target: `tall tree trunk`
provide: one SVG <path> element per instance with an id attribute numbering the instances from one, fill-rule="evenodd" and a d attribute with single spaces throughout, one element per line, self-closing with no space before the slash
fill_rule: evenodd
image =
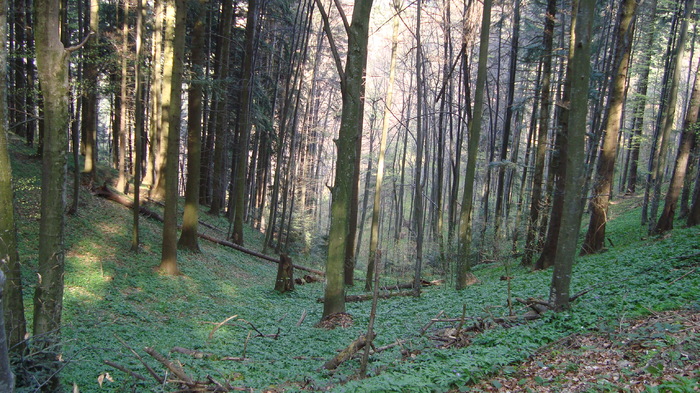
<path id="1" fill-rule="evenodd" d="M 521 262 L 522 266 L 531 266 L 534 254 L 540 250 L 540 246 L 537 242 L 537 236 L 541 211 L 544 206 L 543 189 L 544 172 L 547 144 L 547 139 L 549 132 L 549 122 L 551 85 L 553 36 L 556 11 L 556 0 L 548 0 L 543 39 L 544 53 L 542 75 L 539 124 L 536 149 L 534 174 L 532 188 L 532 195 L 524 255 Z"/>
<path id="2" fill-rule="evenodd" d="M 248 161 L 248 148 L 251 130 L 251 109 L 253 78 L 253 69 L 255 61 L 254 54 L 255 33 L 257 28 L 257 0 L 249 0 L 245 37 L 245 51 L 242 72 L 242 86 L 240 100 L 240 106 L 241 110 L 238 117 L 239 140 L 237 146 L 237 161 L 234 175 L 235 183 L 232 197 L 234 210 L 233 219 L 233 230 L 232 239 L 235 244 L 243 245 L 243 226 L 245 211 L 244 207 L 245 203 L 246 177 Z"/>
<path id="3" fill-rule="evenodd" d="M 133 218 L 132 241 L 131 250 L 138 253 L 140 241 L 139 225 L 140 211 L 141 179 L 142 177 L 144 126 L 145 119 L 143 85 L 142 80 L 142 61 L 144 37 L 143 27 L 146 11 L 142 0 L 137 0 L 136 17 L 135 53 L 134 72 L 134 79 L 135 83 L 134 94 L 135 107 L 134 108 L 134 132 L 135 146 L 134 169 Z"/>
<path id="4" fill-rule="evenodd" d="M 163 147 L 166 151 L 166 159 L 164 163 L 165 175 L 164 181 L 165 199 L 161 262 L 158 269 L 167 275 L 176 275 L 180 273 L 177 264 L 177 224 L 178 182 L 181 100 L 182 69 L 183 65 L 184 51 L 186 5 L 184 0 L 165 0 L 165 17 L 163 79 L 161 122 L 161 128 L 167 142 Z"/>
<path id="5" fill-rule="evenodd" d="M 2 307 L 1 311 L 4 315 L 4 325 L 0 323 L 0 329 L 5 329 L 8 347 L 17 353 L 21 353 L 24 347 L 23 342 L 26 331 L 26 326 L 22 288 L 21 269 L 17 247 L 17 234 L 15 225 L 11 166 L 8 148 L 8 123 L 7 100 L 7 87 L 6 83 L 0 83 L 0 261 L 0 268 L 4 274 L 6 279 L 4 286 L 0 286 L 2 293 Z M 5 80 L 7 72 L 7 51 L 6 47 L 7 33 L 7 5 L 6 0 L 1 0 L 0 5 L 0 80 Z"/>
<path id="6" fill-rule="evenodd" d="M 215 127 L 215 139 L 213 147 L 212 166 L 211 180 L 212 182 L 212 193 L 209 214 L 215 215 L 219 214 L 224 205 L 225 194 L 224 179 L 225 166 L 224 162 L 227 145 L 227 136 L 229 121 L 227 102 L 227 80 L 229 73 L 229 56 L 231 44 L 231 31 L 234 17 L 233 12 L 234 7 L 229 0 L 225 0 L 222 6 L 223 10 L 220 22 L 221 27 L 219 40 L 217 42 L 217 54 L 220 54 L 218 62 L 218 66 L 216 74 L 216 79 L 223 86 L 219 86 L 221 92 L 215 96 L 216 103 L 214 105 L 216 109 L 214 125 Z"/>
<path id="7" fill-rule="evenodd" d="M 160 128 L 162 87 L 162 54 L 163 32 L 164 0 L 154 0 L 153 22 L 154 28 L 152 35 L 152 61 L 153 65 L 150 76 L 150 106 L 149 143 L 149 157 L 147 163 L 147 167 L 144 179 L 144 183 L 149 184 L 149 196 L 163 196 L 163 190 L 158 188 L 157 182 L 164 154 L 161 144 L 162 133 Z"/>
<path id="8" fill-rule="evenodd" d="M 591 216 L 588 229 L 580 254 L 584 255 L 600 252 L 604 248 L 605 233 L 609 203 L 613 189 L 612 185 L 614 177 L 615 163 L 617 155 L 619 136 L 627 87 L 627 79 L 634 28 L 634 19 L 637 6 L 637 0 L 623 0 L 620 9 L 614 67 L 615 73 L 610 91 L 611 96 L 607 105 L 607 109 L 604 140 L 598 163 L 597 172 L 590 204 Z"/>
<path id="9" fill-rule="evenodd" d="M 123 5 L 122 33 L 121 60 L 120 92 L 119 107 L 119 133 L 118 138 L 119 142 L 117 147 L 118 153 L 118 179 L 116 187 L 121 192 L 128 193 L 127 168 L 127 163 L 126 154 L 127 150 L 128 118 L 128 100 L 127 96 L 128 92 L 127 87 L 128 82 L 129 50 L 129 2 L 124 0 Z"/>
<path id="10" fill-rule="evenodd" d="M 689 211 L 687 219 L 687 226 L 695 226 L 700 224 L 700 186 L 698 186 L 700 183 L 700 170 L 698 170 L 695 181 L 695 187 L 693 195 L 692 204 Z M 700 167 L 700 160 L 698 160 L 697 166 Z"/>
<path id="11" fill-rule="evenodd" d="M 392 19 L 392 39 L 390 61 L 389 76 L 382 122 L 382 131 L 380 139 L 379 153 L 377 165 L 377 173 L 375 183 L 375 188 L 370 235 L 370 240 L 369 253 L 365 286 L 365 290 L 371 290 L 379 241 L 379 219 L 381 199 L 381 193 L 383 184 L 387 136 L 393 100 L 393 90 L 396 73 L 396 65 L 399 25 L 399 17 L 398 12 L 400 8 L 400 2 L 395 0 L 393 3 L 393 8 L 396 13 Z"/>
<path id="12" fill-rule="evenodd" d="M 583 208 L 581 201 L 583 193 L 581 189 L 586 174 L 583 165 L 585 161 L 584 140 L 586 132 L 586 119 L 588 107 L 588 96 L 591 67 L 590 53 L 591 47 L 591 32 L 594 19 L 595 0 L 573 0 L 572 10 L 572 31 L 569 52 L 569 61 L 567 67 L 567 78 L 570 82 L 570 96 L 567 141 L 567 153 L 564 159 L 566 167 L 563 207 L 560 232 L 557 244 L 553 275 L 550 290 L 550 302 L 558 311 L 569 308 L 569 290 L 574 259 Z"/>
<path id="13" fill-rule="evenodd" d="M 669 145 L 675 119 L 676 105 L 678 94 L 678 88 L 687 38 L 688 27 L 694 7 L 695 0 L 686 0 L 685 5 L 685 14 L 682 20 L 679 36 L 673 60 L 672 67 L 673 67 L 668 99 L 664 108 L 662 118 L 663 116 L 658 153 L 658 159 L 654 159 L 656 164 L 652 174 L 653 188 L 653 194 L 650 201 L 649 226 L 649 233 L 655 233 L 655 220 L 659 204 L 663 175 L 666 169 L 667 150 Z"/>
<path id="14" fill-rule="evenodd" d="M 686 175 L 686 171 L 692 145 L 696 136 L 698 128 L 698 112 L 700 109 L 700 66 L 696 74 L 693 90 L 684 121 L 683 129 L 676 158 L 673 174 L 665 200 L 664 208 L 655 229 L 655 233 L 662 233 L 672 229 L 678 200 Z"/>
<path id="15" fill-rule="evenodd" d="M 52 377 L 45 387 L 52 391 L 58 389 L 59 385 L 57 370 L 52 370 L 56 365 L 54 361 L 59 342 L 64 288 L 64 224 L 67 133 L 70 119 L 69 106 L 68 62 L 69 54 L 60 39 L 59 0 L 36 0 L 34 30 L 36 42 L 36 59 L 43 100 L 44 132 L 42 146 L 41 214 L 39 226 L 39 241 L 38 274 L 41 279 L 35 288 L 33 321 L 35 344 L 44 349 L 52 348 L 43 352 Z"/>
<path id="16" fill-rule="evenodd" d="M 81 131 L 84 137 L 84 161 L 83 172 L 87 174 L 93 183 L 97 183 L 97 80 L 98 76 L 97 67 L 97 62 L 95 58 L 98 45 L 99 29 L 99 0 L 90 0 L 89 23 L 89 29 L 95 35 L 90 40 L 86 46 L 86 52 L 83 56 L 88 60 L 83 63 L 83 72 L 82 83 L 86 86 L 82 97 L 82 101 Z"/>
<path id="17" fill-rule="evenodd" d="M 520 0 L 514 0 L 513 11 L 513 28 L 511 40 L 509 67 L 509 79 L 508 84 L 506 109 L 500 155 L 501 164 L 498 169 L 498 180 L 495 211 L 495 246 L 501 241 L 501 224 L 504 218 L 504 193 L 506 178 L 506 166 L 504 165 L 508 157 L 508 148 L 510 144 L 510 139 L 513 114 L 513 107 L 515 92 L 515 82 L 517 70 L 520 27 Z M 549 52 L 545 46 L 545 51 Z M 552 13 L 551 18 L 555 17 Z"/>
<path id="18" fill-rule="evenodd" d="M 425 141 L 422 112 L 424 99 L 423 94 L 422 61 L 423 63 L 421 40 L 421 13 L 422 1 L 418 0 L 416 5 L 417 7 L 416 28 L 415 32 L 416 36 L 416 96 L 416 147 L 414 185 L 414 199 L 413 203 L 414 211 L 414 221 L 416 248 L 416 255 L 413 286 L 414 296 L 419 296 L 421 288 L 421 276 L 423 253 L 423 239 L 424 235 L 423 212 L 423 186 L 421 180 L 423 160 L 423 149 Z"/>
<path id="19" fill-rule="evenodd" d="M 336 141 L 337 151 L 335 181 L 332 189 L 331 218 L 326 274 L 327 281 L 324 293 L 324 317 L 336 313 L 345 311 L 344 284 L 344 262 L 349 230 L 349 221 L 352 199 L 353 176 L 357 152 L 357 140 L 360 136 L 363 116 L 363 101 L 362 96 L 367 56 L 369 22 L 372 5 L 372 0 L 356 0 L 348 33 L 348 50 L 345 69 L 341 76 L 342 105 L 341 124 L 338 137 Z"/>
<path id="20" fill-rule="evenodd" d="M 187 180 L 185 194 L 185 203 L 181 235 L 178 241 L 178 248 L 195 252 L 199 252 L 198 237 L 198 219 L 200 176 L 201 154 L 202 104 L 204 77 L 204 19 L 206 0 L 200 0 L 195 9 L 196 18 L 192 33 L 191 60 L 192 74 L 188 94 L 187 150 Z"/>
<path id="21" fill-rule="evenodd" d="M 651 66 L 651 58 L 653 51 L 652 46 L 656 36 L 657 25 L 655 18 L 657 7 L 657 0 L 652 0 L 649 4 L 649 17 L 644 19 L 649 23 L 650 29 L 642 29 L 642 33 L 646 40 L 639 59 L 640 68 L 635 97 L 632 112 L 633 116 L 632 125 L 632 135 L 629 142 L 630 152 L 630 165 L 626 193 L 629 194 L 635 194 L 638 181 L 638 167 L 644 119 L 644 115 L 647 99 L 648 82 Z"/>
<path id="22" fill-rule="evenodd" d="M 484 89 L 486 81 L 491 10 L 492 0 L 484 0 L 481 26 L 479 56 L 473 115 L 472 120 L 469 125 L 469 140 L 467 164 L 459 227 L 459 238 L 460 250 L 458 258 L 456 282 L 456 289 L 461 290 L 466 288 L 470 281 L 471 271 L 471 253 L 472 231 L 473 200 L 476 166 L 483 113 L 484 95 Z"/>

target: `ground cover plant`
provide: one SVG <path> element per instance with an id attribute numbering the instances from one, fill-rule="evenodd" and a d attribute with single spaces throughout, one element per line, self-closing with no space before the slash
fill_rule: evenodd
<path id="1" fill-rule="evenodd" d="M 358 363 L 355 359 L 342 364 L 332 373 L 320 367 L 365 331 L 369 318 L 370 301 L 346 304 L 354 321 L 351 327 L 328 330 L 315 327 L 321 316 L 323 306 L 315 300 L 323 294 L 322 283 L 299 286 L 292 293 L 280 294 L 273 291 L 276 265 L 202 240 L 202 253 L 179 253 L 181 276 L 171 277 L 154 272 L 160 257 L 160 223 L 142 219 L 142 248 L 139 253 L 129 252 L 131 211 L 112 202 L 92 196 L 83 189 L 79 212 L 67 219 L 65 295 L 61 378 L 67 390 L 118 392 L 174 391 L 173 385 L 156 384 L 134 352 L 165 378 L 167 370 L 143 351 L 147 346 L 166 356 L 194 379 L 225 381 L 238 388 L 259 391 L 293 391 L 306 390 L 410 392 L 479 389 L 473 385 L 500 372 L 513 370 L 543 347 L 592 331 L 600 332 L 673 309 L 689 314 L 700 307 L 700 228 L 679 228 L 662 237 L 647 237 L 640 223 L 635 199 L 621 200 L 608 227 L 611 248 L 605 253 L 577 259 L 572 285 L 573 293 L 589 289 L 566 313 L 549 313 L 534 321 L 515 321 L 507 327 L 498 325 L 467 336 L 463 345 L 446 348 L 435 336 L 450 324 L 434 323 L 424 335 L 419 333 L 429 320 L 441 312 L 444 317 L 489 321 L 509 315 L 507 285 L 511 285 L 512 298 L 547 297 L 552 271 L 532 272 L 518 267 L 517 260 L 479 265 L 473 270 L 480 282 L 459 293 L 449 284 L 426 288 L 420 298 L 398 297 L 379 301 L 374 329 L 376 347 L 388 346 L 400 340 L 401 344 L 370 356 L 367 379 L 357 380 Z M 36 284 L 36 240 L 38 229 L 39 160 L 26 157 L 13 167 L 18 211 L 18 232 L 29 316 L 31 288 Z M 658 391 L 692 391 L 698 383 L 697 367 L 688 375 L 673 375 L 673 368 L 654 368 L 652 364 L 641 371 L 652 376 L 660 374 L 667 378 L 647 379 L 664 385 Z M 613 380 L 586 385 L 591 391 L 616 388 Z M 245 235 L 251 249 L 262 242 L 261 235 L 251 231 Z M 204 220 L 225 230 L 228 222 L 201 214 Z M 145 381 L 104 363 L 110 361 L 143 376 Z M 674 357 L 674 364 L 697 363 L 697 356 Z M 208 355 L 200 356 L 171 351 L 176 346 Z M 518 379 L 539 381 L 525 369 Z M 526 306 L 516 306 L 515 314 L 524 314 Z M 18 372 L 29 383 L 33 374 Z M 362 294 L 360 284 L 349 293 Z M 513 276 L 513 280 L 500 280 L 503 275 Z M 673 382 L 687 390 L 674 390 Z M 649 336 L 660 332 L 647 328 Z M 386 282 L 395 282 L 395 277 L 385 277 Z"/>

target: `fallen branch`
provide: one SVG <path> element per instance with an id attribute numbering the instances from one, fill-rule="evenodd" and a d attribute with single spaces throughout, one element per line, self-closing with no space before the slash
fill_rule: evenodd
<path id="1" fill-rule="evenodd" d="M 112 362 L 108 360 L 104 360 L 104 363 L 116 369 L 126 373 L 137 379 L 144 381 L 148 380 L 143 376 L 127 368 L 116 363 Z"/>
<path id="2" fill-rule="evenodd" d="M 213 354 L 200 351 L 193 350 L 181 347 L 176 346 L 171 349 L 170 352 L 173 353 L 173 352 L 188 355 L 194 358 L 199 359 L 210 358 L 214 356 Z"/>
<path id="3" fill-rule="evenodd" d="M 224 240 L 218 239 L 202 233 L 198 233 L 198 237 L 220 245 L 226 246 L 253 256 L 276 263 L 280 264 L 280 259 L 251 250 L 237 244 Z M 99 196 L 120 204 L 129 208 L 133 208 L 133 202 L 127 198 L 114 192 L 105 185 L 97 188 L 93 191 L 94 195 Z M 164 221 L 163 217 L 156 213 L 140 205 L 139 212 L 140 214 L 146 217 L 154 219 L 160 222 Z M 325 276 L 325 273 L 319 270 L 309 268 L 297 265 L 293 265 L 294 268 L 312 273 L 321 276 Z"/>
<path id="4" fill-rule="evenodd" d="M 380 287 L 380 290 L 388 291 L 392 290 L 407 289 L 413 289 L 413 282 L 410 283 L 398 284 Z M 444 284 L 444 280 L 441 279 L 429 281 L 425 280 L 421 280 L 421 287 L 438 286 Z"/>
<path id="5" fill-rule="evenodd" d="M 345 302 L 359 302 L 372 300 L 373 295 L 346 295 L 345 298 Z M 413 296 L 413 291 L 404 291 L 402 292 L 394 292 L 379 294 L 378 298 L 382 299 L 386 299 L 394 297 L 409 296 Z M 324 299 L 322 298 L 317 298 L 317 303 L 323 303 Z"/>
<path id="6" fill-rule="evenodd" d="M 147 347 L 143 350 L 162 364 L 167 368 L 178 378 L 185 384 L 191 387 L 195 385 L 195 383 L 184 371 L 180 366 L 173 363 L 166 358 L 151 347 Z"/>
<path id="7" fill-rule="evenodd" d="M 367 343 L 366 335 L 362 335 L 357 339 L 355 340 L 332 359 L 328 361 L 323 365 L 322 369 L 332 370 L 336 369 L 338 366 L 349 359 L 356 353 L 363 348 L 364 348 Z M 376 333 L 374 333 L 372 338 L 376 337 Z"/>

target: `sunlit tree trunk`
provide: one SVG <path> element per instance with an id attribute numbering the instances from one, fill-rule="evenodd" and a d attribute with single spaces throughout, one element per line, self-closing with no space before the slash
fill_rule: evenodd
<path id="1" fill-rule="evenodd" d="M 393 90 L 396 73 L 396 65 L 399 25 L 399 21 L 398 11 L 400 8 L 398 1 L 394 1 L 394 9 L 397 13 L 392 19 L 393 26 L 388 87 L 387 88 L 380 141 L 375 188 L 370 235 L 369 253 L 365 286 L 365 290 L 372 290 L 372 285 L 379 239 L 379 221 L 381 198 L 381 193 L 383 184 L 387 138 L 393 100 Z"/>
<path id="2" fill-rule="evenodd" d="M 509 76 L 507 95 L 506 112 L 504 121 L 503 132 L 500 155 L 501 164 L 505 164 L 508 157 L 508 153 L 510 142 L 513 113 L 513 106 L 515 94 L 516 77 L 518 62 L 518 55 L 520 28 L 520 0 L 514 0 L 513 9 L 513 22 L 510 53 Z M 495 243 L 499 243 L 502 238 L 501 232 L 502 228 L 502 221 L 508 217 L 504 217 L 504 210 L 505 198 L 504 194 L 507 169 L 505 165 L 500 165 L 498 169 L 498 179 L 496 200 L 494 229 L 495 235 Z M 494 244 L 494 248 L 498 248 L 497 244 Z"/>
<path id="3" fill-rule="evenodd" d="M 543 186 L 545 162 L 549 129 L 550 98 L 551 92 L 552 56 L 554 26 L 556 11 L 556 0 L 548 0 L 543 39 L 544 52 L 542 72 L 539 125 L 537 135 L 537 143 L 535 157 L 535 164 L 532 188 L 532 196 L 527 229 L 525 250 L 521 265 L 526 266 L 531 266 L 533 257 L 541 248 L 537 241 L 537 236 L 541 212 L 544 207 Z"/>
<path id="4" fill-rule="evenodd" d="M 655 220 L 659 204 L 663 174 L 666 169 L 666 164 L 667 150 L 669 145 L 675 119 L 676 105 L 678 97 L 680 75 L 684 61 L 684 56 L 688 30 L 692 12 L 694 8 L 695 0 L 686 0 L 685 5 L 685 14 L 682 20 L 679 36 L 672 64 L 673 68 L 669 91 L 668 100 L 664 107 L 660 140 L 652 176 L 653 194 L 650 201 L 649 224 L 649 232 L 654 234 L 656 224 Z"/>
<path id="5" fill-rule="evenodd" d="M 128 106 L 127 89 L 128 80 L 129 52 L 129 1 L 123 1 L 123 14 L 121 30 L 121 68 L 120 66 L 121 75 L 119 79 L 120 83 L 119 101 L 119 124 L 117 153 L 118 157 L 117 161 L 118 177 L 116 188 L 121 192 L 128 193 L 127 168 L 127 160 L 126 156 L 127 152 L 128 116 L 127 110 Z"/>
<path id="6" fill-rule="evenodd" d="M 657 24 L 655 20 L 657 5 L 657 0 L 651 0 L 648 6 L 648 17 L 642 20 L 648 22 L 649 29 L 641 29 L 641 33 L 646 39 L 644 45 L 639 54 L 638 61 L 641 68 L 638 79 L 632 112 L 632 135 L 629 142 L 630 154 L 630 166 L 628 172 L 626 194 L 635 194 L 638 181 L 638 167 L 644 120 L 644 114 L 647 101 L 647 94 L 650 70 L 651 70 L 651 58 L 653 51 L 652 46 L 656 36 L 656 28 Z"/>
<path id="7" fill-rule="evenodd" d="M 167 275 L 176 275 L 180 273 L 177 264 L 177 215 L 178 193 L 178 169 L 180 132 L 182 68 L 183 66 L 186 10 L 184 0 L 165 0 L 165 17 L 163 78 L 161 124 L 161 129 L 168 143 L 163 147 L 167 153 L 164 164 L 165 174 L 165 199 L 162 248 L 161 261 L 158 269 Z"/>
<path id="8" fill-rule="evenodd" d="M 95 33 L 85 48 L 86 52 L 83 57 L 87 60 L 83 65 L 83 75 L 82 82 L 85 86 L 82 101 L 81 131 L 84 137 L 84 161 L 83 172 L 87 174 L 94 184 L 97 180 L 97 170 L 96 170 L 98 154 L 97 153 L 97 81 L 98 76 L 96 56 L 97 54 L 99 31 L 99 0 L 90 0 L 89 21 L 89 28 L 91 32 Z"/>
<path id="9" fill-rule="evenodd" d="M 484 0 L 481 26 L 479 56 L 479 60 L 475 90 L 473 117 L 469 125 L 469 137 L 468 154 L 464 190 L 459 225 L 459 253 L 457 266 L 456 285 L 456 290 L 462 290 L 472 281 L 471 264 L 472 221 L 473 209 L 473 198 L 476 168 L 481 126 L 483 114 L 484 90 L 486 80 L 491 12 L 492 0 Z"/>
<path id="10" fill-rule="evenodd" d="M 163 20 L 164 0 L 154 0 L 153 21 L 154 28 L 152 34 L 151 44 L 152 48 L 152 61 L 153 65 L 150 74 L 150 101 L 149 148 L 149 157 L 147 163 L 147 167 L 144 179 L 144 183 L 149 184 L 149 196 L 160 199 L 164 193 L 161 186 L 157 184 L 162 163 L 164 159 L 164 154 L 161 141 L 162 135 L 160 123 L 161 115 L 162 77 L 163 64 L 162 59 L 163 27 Z"/>
<path id="11" fill-rule="evenodd" d="M 363 96 L 364 72 L 366 68 L 369 22 L 372 5 L 372 0 L 356 0 L 348 33 L 348 50 L 345 68 L 341 76 L 342 105 L 341 122 L 338 138 L 336 142 L 337 150 L 335 180 L 332 190 L 331 221 L 326 271 L 326 285 L 324 293 L 324 317 L 336 313 L 345 311 L 344 282 L 344 265 L 346 244 L 348 237 L 350 211 L 352 199 L 352 186 L 355 161 L 357 157 L 357 139 L 362 128 L 363 110 Z"/>
<path id="12" fill-rule="evenodd" d="M 185 203 L 182 230 L 178 243 L 179 248 L 196 252 L 199 251 L 198 238 L 198 219 L 200 176 L 201 152 L 202 104 L 204 77 L 204 19 L 206 0 L 200 0 L 195 9 L 196 18 L 192 32 L 191 60 L 192 74 L 188 94 L 187 150 L 187 180 L 185 194 Z"/>
<path id="13" fill-rule="evenodd" d="M 620 9 L 620 18 L 614 65 L 615 73 L 610 91 L 611 96 L 608 102 L 603 144 L 598 163 L 592 198 L 590 204 L 591 216 L 587 233 L 581 252 L 584 255 L 599 252 L 604 248 L 605 233 L 609 203 L 613 189 L 612 187 L 619 140 L 619 132 L 622 120 L 624 102 L 626 97 L 627 85 L 627 79 L 634 27 L 634 19 L 637 6 L 636 0 L 623 0 Z"/>
<path id="14" fill-rule="evenodd" d="M 581 199 L 583 195 L 582 186 L 586 174 L 583 164 L 585 160 L 585 136 L 587 128 L 588 94 L 591 69 L 590 53 L 591 49 L 591 32 L 594 19 L 595 0 L 574 0 L 572 7 L 572 28 L 567 69 L 567 77 L 570 81 L 571 99 L 568 104 L 569 112 L 566 155 L 563 159 L 566 166 L 564 181 L 564 197 L 560 231 L 556 248 L 553 274 L 550 289 L 550 302 L 558 311 L 569 308 L 569 289 L 583 206 Z"/>
<path id="15" fill-rule="evenodd" d="M 700 109 L 700 66 L 696 75 L 692 94 L 684 122 L 683 129 L 677 154 L 673 174 L 666 197 L 663 211 L 656 225 L 655 232 L 660 233 L 673 229 L 673 225 L 677 204 L 686 175 L 686 171 L 692 145 L 698 131 L 698 112 Z M 696 183 L 696 188 L 699 187 Z"/>

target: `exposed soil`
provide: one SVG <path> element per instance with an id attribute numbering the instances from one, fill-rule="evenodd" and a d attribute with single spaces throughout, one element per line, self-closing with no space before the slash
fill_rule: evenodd
<path id="1" fill-rule="evenodd" d="M 495 392 L 644 392 L 648 387 L 662 385 L 668 388 L 660 391 L 677 392 L 700 391 L 700 310 L 681 310 L 654 314 L 644 319 L 629 321 L 622 320 L 617 326 L 602 328 L 595 332 L 581 335 L 577 334 L 566 337 L 542 349 L 528 361 L 515 367 L 509 367 L 497 375 L 476 385 L 468 387 L 465 391 Z"/>

